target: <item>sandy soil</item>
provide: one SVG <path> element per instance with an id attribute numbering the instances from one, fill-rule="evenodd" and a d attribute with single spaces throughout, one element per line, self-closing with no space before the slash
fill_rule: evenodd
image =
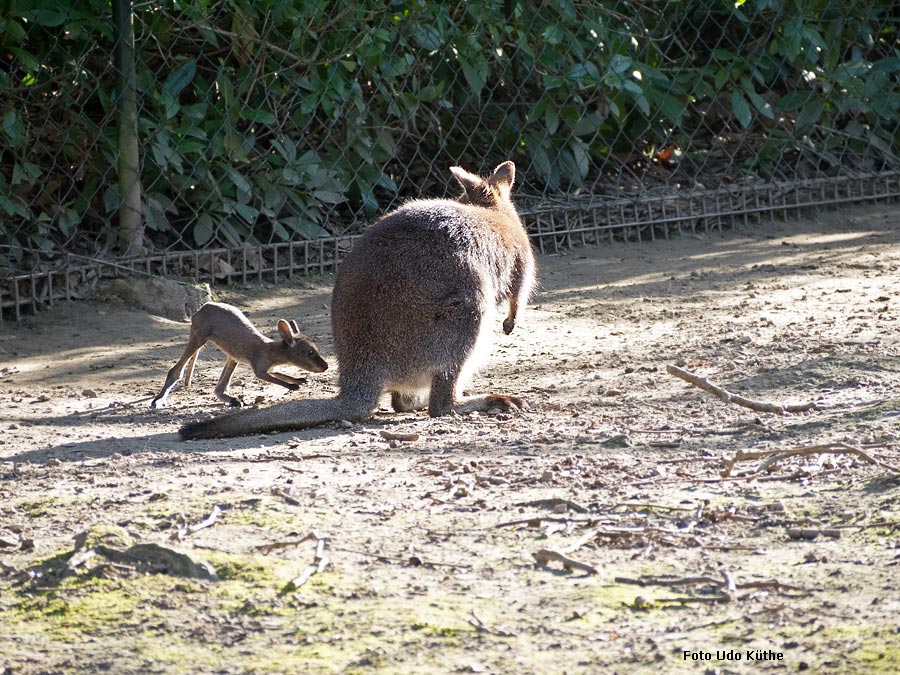
<path id="1" fill-rule="evenodd" d="M 180 422 L 223 410 L 212 394 L 223 360 L 212 345 L 203 351 L 193 387 L 172 392 L 169 409 L 151 410 L 147 404 L 183 348 L 188 326 L 119 306 L 81 303 L 54 308 L 0 334 L 0 674 L 75 673 L 755 673 L 759 672 L 892 673 L 900 671 L 900 446 L 900 213 L 891 205 L 829 213 L 812 220 L 640 244 L 617 244 L 540 257 L 541 292 L 512 336 L 498 335 L 494 358 L 472 390 L 521 394 L 531 407 L 526 413 L 437 418 L 383 411 L 366 424 L 335 424 L 298 433 L 184 443 L 175 434 Z M 241 306 L 269 334 L 278 317 L 292 318 L 330 355 L 329 300 L 330 277 L 287 286 L 227 290 L 219 298 Z M 334 367 L 292 395 L 257 380 L 241 366 L 233 391 L 262 405 L 334 392 Z M 675 364 L 751 401 L 816 405 L 810 411 L 782 416 L 728 403 L 666 372 Z"/>

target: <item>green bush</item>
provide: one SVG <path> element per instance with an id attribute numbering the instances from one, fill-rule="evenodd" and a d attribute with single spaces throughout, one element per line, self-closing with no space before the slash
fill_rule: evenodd
<path id="1" fill-rule="evenodd" d="M 459 163 L 478 171 L 510 157 L 522 167 L 528 192 L 545 196 L 581 189 L 602 193 L 659 184 L 687 187 L 750 179 L 794 179 L 849 170 L 897 169 L 900 59 L 894 2 L 846 0 L 760 0 L 737 4 L 720 0 L 672 0 L 666 3 L 482 0 L 458 3 L 340 0 L 165 0 L 137 5 L 134 16 L 146 234 L 151 249 L 277 241 L 341 233 L 410 195 L 443 193 L 449 181 L 447 166 Z M 7 76 L 0 81 L 0 210 L 6 244 L 22 258 L 31 249 L 52 255 L 63 249 L 94 253 L 108 246 L 117 211 L 114 44 L 109 6 L 97 0 L 60 3 L 47 0 L 0 1 L 0 53 Z"/>

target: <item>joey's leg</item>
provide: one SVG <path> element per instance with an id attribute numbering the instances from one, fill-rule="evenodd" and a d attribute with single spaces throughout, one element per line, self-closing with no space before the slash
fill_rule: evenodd
<path id="1" fill-rule="evenodd" d="M 197 359 L 199 354 L 199 349 L 191 357 L 185 369 L 184 374 L 184 387 L 187 388 L 189 387 L 194 371 Z"/>
<path id="2" fill-rule="evenodd" d="M 291 391 L 297 390 L 301 381 L 289 376 L 278 373 L 270 373 L 264 369 L 251 364 L 256 377 L 263 381 L 282 386 Z"/>
<path id="3" fill-rule="evenodd" d="M 199 341 L 192 335 L 185 350 L 180 358 L 172 368 L 168 371 L 164 385 L 156 396 L 151 402 L 151 407 L 155 408 L 164 406 L 167 402 L 167 398 L 171 390 L 174 386 L 185 374 L 186 364 L 190 363 L 191 370 L 198 352 L 204 343 Z"/>
<path id="4" fill-rule="evenodd" d="M 297 386 L 308 383 L 308 378 L 304 377 L 298 378 L 279 372 L 270 372 L 267 374 L 279 381 L 275 382 L 293 390 L 297 387 L 289 387 L 286 385 L 297 385 Z"/>
<path id="5" fill-rule="evenodd" d="M 217 398 L 233 407 L 239 407 L 243 405 L 240 400 L 228 394 L 227 391 L 232 376 L 238 362 L 230 357 L 227 357 L 226 362 L 217 385 L 214 391 Z"/>

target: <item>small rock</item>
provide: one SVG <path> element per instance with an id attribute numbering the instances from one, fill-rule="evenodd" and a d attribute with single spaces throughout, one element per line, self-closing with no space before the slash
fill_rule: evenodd
<path id="1" fill-rule="evenodd" d="M 105 302 L 118 302 L 126 306 L 139 309 L 177 321 L 185 321 L 204 304 L 213 298 L 209 284 L 190 284 L 168 279 L 153 277 L 128 277 L 102 281 L 97 284 L 95 298 Z"/>
<path id="2" fill-rule="evenodd" d="M 608 448 L 618 448 L 631 447 L 632 443 L 629 437 L 623 434 L 619 434 L 610 437 L 604 441 L 601 445 Z"/>

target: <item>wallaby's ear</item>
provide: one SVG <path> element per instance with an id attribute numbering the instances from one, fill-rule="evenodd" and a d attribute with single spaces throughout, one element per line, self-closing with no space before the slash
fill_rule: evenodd
<path id="1" fill-rule="evenodd" d="M 277 326 L 279 334 L 284 342 L 289 345 L 292 345 L 294 341 L 294 337 L 292 332 L 291 327 L 287 321 L 283 320 L 279 320 Z"/>
<path id="2" fill-rule="evenodd" d="M 488 181 L 491 184 L 498 187 L 505 186 L 507 193 L 510 191 L 515 179 L 515 164 L 511 161 L 506 161 L 495 168 Z"/>
<path id="3" fill-rule="evenodd" d="M 288 323 L 290 328 L 292 332 L 292 334 L 296 335 L 300 333 L 299 328 L 295 320 L 290 320 Z"/>
<path id="4" fill-rule="evenodd" d="M 474 195 L 479 193 L 483 189 L 484 181 L 480 177 L 465 170 L 457 166 L 449 168 L 451 172 L 463 188 L 467 195 Z"/>

